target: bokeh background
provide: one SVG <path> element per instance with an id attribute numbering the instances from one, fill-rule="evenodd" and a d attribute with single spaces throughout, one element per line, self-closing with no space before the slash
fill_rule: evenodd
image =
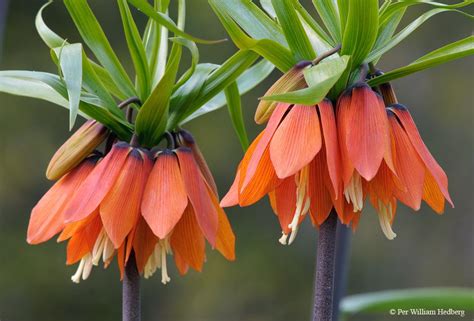
<path id="1" fill-rule="evenodd" d="M 472 92 L 473 58 L 468 58 L 396 81 L 395 85 L 400 101 L 410 107 L 425 141 L 450 178 L 450 190 L 456 205 L 455 209 L 448 208 L 443 216 L 438 216 L 425 206 L 416 214 L 401 205 L 394 228 L 398 236 L 394 241 L 387 241 L 380 229 L 375 213 L 367 209 L 362 217 L 358 231 L 352 236 L 347 289 L 348 294 L 397 288 L 445 286 L 473 286 L 473 122 L 473 97 Z M 39 246 L 27 246 L 25 236 L 30 210 L 51 184 L 44 176 L 45 169 L 51 156 L 68 136 L 68 118 L 66 110 L 45 102 L 0 94 L 0 321 L 120 321 L 121 287 L 116 264 L 106 270 L 95 268 L 89 280 L 78 285 L 69 281 L 76 267 L 65 267 L 65 246 L 52 241 Z M 282 247 L 277 241 L 280 235 L 278 223 L 265 200 L 256 205 L 245 209 L 233 208 L 227 211 L 237 236 L 237 262 L 230 263 L 210 250 L 203 274 L 192 272 L 181 279 L 175 269 L 171 270 L 172 283 L 163 287 L 159 275 L 143 282 L 143 321 L 273 321 L 308 320 L 311 309 L 312 283 L 317 234 L 308 220 L 292 246 Z M 0 69 L 24 69 L 56 72 L 48 51 L 34 29 L 34 16 L 44 0 L 16 0 L 9 3 Z M 216 178 L 222 196 L 233 180 L 234 171 L 242 153 L 225 108 L 197 120 L 186 127 L 194 133 Z M 384 58 L 379 67 L 388 70 L 406 64 L 427 52 L 453 40 L 461 39 L 471 33 L 472 23 L 459 15 L 448 13 L 434 18 Z M 115 1 L 90 1 L 124 66 L 131 69 Z M 191 0 L 188 5 L 187 30 L 196 35 L 211 39 L 227 37 L 205 0 Z M 45 18 L 55 31 L 72 41 L 78 41 L 78 35 L 61 2 L 57 1 L 46 11 Z M 277 72 L 242 99 L 249 132 L 252 139 L 262 128 L 253 124 L 253 115 L 258 98 L 278 76 Z M 212 46 L 201 46 L 201 61 L 222 62 L 236 50 L 231 42 Z M 356 316 L 353 320 L 395 320 L 388 313 L 376 316 Z M 414 8 L 407 17 L 413 17 L 419 12 Z M 145 19 L 135 12 L 142 25 Z"/>

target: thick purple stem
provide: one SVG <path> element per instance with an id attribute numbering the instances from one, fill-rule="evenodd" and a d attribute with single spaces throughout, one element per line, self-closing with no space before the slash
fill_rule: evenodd
<path id="1" fill-rule="evenodd" d="M 135 256 L 133 250 L 126 265 L 125 270 L 123 281 L 122 300 L 122 321 L 141 321 L 140 292 L 140 276 L 136 264 Z"/>

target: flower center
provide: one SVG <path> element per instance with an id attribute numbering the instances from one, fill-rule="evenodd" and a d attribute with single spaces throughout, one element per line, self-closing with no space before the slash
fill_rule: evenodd
<path id="1" fill-rule="evenodd" d="M 347 202 L 353 204 L 353 212 L 358 212 L 362 210 L 364 205 L 363 196 L 363 192 L 361 176 L 356 172 L 354 172 L 348 185 L 344 191 L 344 195 Z"/>
<path id="2" fill-rule="evenodd" d="M 382 200 L 378 200 L 378 205 L 379 209 L 378 213 L 380 225 L 384 234 L 389 240 L 393 240 L 397 235 L 393 230 L 391 224 L 393 217 L 393 207 L 391 203 L 387 205 L 383 204 Z"/>

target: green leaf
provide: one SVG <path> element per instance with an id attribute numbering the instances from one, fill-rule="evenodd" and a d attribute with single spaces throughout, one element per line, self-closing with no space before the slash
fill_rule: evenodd
<path id="1" fill-rule="evenodd" d="M 182 46 L 178 43 L 174 43 L 170 55 L 166 68 L 165 73 L 159 83 L 154 89 L 151 94 L 141 107 L 136 119 L 136 130 L 140 142 L 147 147 L 152 147 L 159 143 L 161 137 L 166 127 L 169 109 L 169 102 L 176 79 L 177 74 L 182 53 Z"/>
<path id="2" fill-rule="evenodd" d="M 241 103 L 240 95 L 237 83 L 233 82 L 225 89 L 225 93 L 229 114 L 235 131 L 238 137 L 241 144 L 243 150 L 246 151 L 249 145 L 249 141 L 247 133 L 245 128 L 245 124 L 243 118 Z"/>
<path id="3" fill-rule="evenodd" d="M 350 0 L 336 0 L 337 2 L 337 6 L 339 11 L 339 15 L 341 28 L 341 34 L 344 35 L 347 21 L 348 16 L 349 12 L 349 6 Z"/>
<path id="4" fill-rule="evenodd" d="M 185 112 L 177 117 L 177 123 L 171 125 L 174 126 L 180 123 L 203 105 L 233 82 L 257 60 L 258 56 L 254 52 L 247 50 L 240 50 L 231 57 L 212 73 L 210 75 L 203 86 L 199 94 L 186 108 Z"/>
<path id="5" fill-rule="evenodd" d="M 199 62 L 199 52 L 197 47 L 195 43 L 194 42 L 184 38 L 174 37 L 176 38 L 170 38 L 171 41 L 179 44 L 186 47 L 190 51 L 191 57 L 191 66 L 183 75 L 175 85 L 173 90 L 175 90 L 183 85 L 192 75 L 195 71 L 196 67 Z"/>
<path id="6" fill-rule="evenodd" d="M 151 18 L 149 18 L 146 27 L 143 39 L 150 71 L 152 76 L 152 87 L 155 87 L 163 75 L 165 69 L 168 52 L 168 29 L 159 24 Z M 169 0 L 155 0 L 155 10 L 164 14 L 168 11 Z"/>
<path id="7" fill-rule="evenodd" d="M 271 18 L 275 19 L 277 18 L 275 10 L 273 7 L 272 2 L 272 0 L 260 0 L 260 5 Z"/>
<path id="8" fill-rule="evenodd" d="M 293 0 L 272 0 L 272 3 L 287 41 L 296 61 L 311 60 L 316 56 L 311 44 L 307 36 L 293 4 Z"/>
<path id="9" fill-rule="evenodd" d="M 308 38 L 317 54 L 325 52 L 335 46 L 335 43 L 317 22 L 312 17 L 306 10 L 299 2 L 295 0 L 295 7 L 297 11 Z"/>
<path id="10" fill-rule="evenodd" d="M 52 2 L 54 1 L 50 0 L 40 8 L 36 16 L 35 20 L 35 24 L 37 31 L 42 39 L 47 45 L 50 48 L 60 47 L 64 44 L 64 40 L 59 36 L 46 25 L 42 17 L 43 12 L 45 8 L 49 6 Z"/>
<path id="11" fill-rule="evenodd" d="M 236 81 L 239 89 L 240 94 L 242 95 L 251 90 L 265 79 L 267 78 L 269 74 L 273 71 L 274 67 L 269 61 L 262 60 L 246 70 L 242 75 L 238 77 Z M 195 111 L 188 117 L 179 124 L 183 124 L 193 119 L 208 113 L 216 110 L 222 107 L 226 104 L 226 99 L 225 94 L 221 92 L 215 96 Z"/>
<path id="12" fill-rule="evenodd" d="M 179 121 L 180 117 L 184 114 L 191 103 L 197 98 L 210 74 L 219 67 L 219 65 L 206 63 L 197 65 L 196 69 L 192 76 L 180 87 L 172 95 L 170 102 L 170 111 L 167 129 L 174 130 Z"/>
<path id="13" fill-rule="evenodd" d="M 291 68 L 296 62 L 296 61 L 289 50 L 273 40 L 265 39 L 256 40 L 249 37 L 246 34 L 233 19 L 233 17 L 224 10 L 218 6 L 215 6 L 213 2 L 209 3 L 234 42 L 239 49 L 247 49 L 252 50 L 271 62 L 273 64 L 279 69 L 284 72 Z"/>
<path id="14" fill-rule="evenodd" d="M 369 86 L 376 86 L 390 81 L 396 79 L 404 77 L 413 73 L 439 65 L 447 62 L 468 56 L 474 54 L 474 36 L 469 36 L 469 37 L 447 45 L 431 52 L 408 65 L 391 71 L 368 81 Z"/>
<path id="15" fill-rule="evenodd" d="M 386 314 L 393 310 L 398 311 L 398 309 L 408 310 L 413 309 L 424 309 L 428 310 L 449 309 L 469 311 L 474 311 L 474 290 L 467 288 L 422 288 L 418 289 L 392 290 L 362 294 L 349 296 L 343 299 L 340 306 L 341 311 L 344 315 L 348 316 L 360 313 L 382 313 Z"/>
<path id="16" fill-rule="evenodd" d="M 351 70 L 356 68 L 363 62 L 375 43 L 378 32 L 378 0 L 351 0 L 348 7 L 347 20 L 345 27 L 342 44 L 341 55 L 351 55 Z"/>
<path id="17" fill-rule="evenodd" d="M 21 96 L 39 99 L 51 102 L 65 108 L 69 108 L 69 103 L 67 99 L 68 93 L 65 85 L 59 77 L 55 75 L 43 72 L 23 71 L 14 71 L 0 71 L 0 92 Z M 91 104 L 97 102 L 97 98 L 82 95 L 79 105 L 79 114 L 85 117 L 89 117 L 97 120 L 105 125 L 117 134 L 120 139 L 130 139 L 132 128 L 127 122 L 116 118 L 105 109 Z"/>
<path id="18" fill-rule="evenodd" d="M 343 56 L 338 58 L 328 60 L 324 60 L 315 66 L 304 70 L 305 79 L 308 84 L 307 88 L 291 92 L 262 97 L 261 99 L 266 100 L 305 105 L 314 105 L 322 101 L 327 95 L 334 85 L 339 79 L 347 68 L 350 58 L 349 56 Z"/>
<path id="19" fill-rule="evenodd" d="M 393 48 L 397 45 L 417 29 L 421 25 L 432 17 L 440 13 L 452 11 L 463 13 L 460 11 L 452 9 L 438 8 L 426 12 L 420 16 L 408 25 L 389 40 L 381 44 L 374 48 L 368 56 L 366 61 L 370 62 L 378 59 L 385 53 Z"/>
<path id="20" fill-rule="evenodd" d="M 146 55 L 145 48 L 127 2 L 127 0 L 119 0 L 118 3 L 125 35 L 131 58 L 135 69 L 137 82 L 139 93 L 139 97 L 143 100 L 148 96 L 150 92 L 151 78 Z"/>
<path id="21" fill-rule="evenodd" d="M 99 61 L 111 75 L 113 80 L 123 93 L 124 92 L 128 96 L 137 96 L 133 85 L 106 37 L 101 27 L 88 4 L 86 0 L 64 0 L 65 5 L 84 41 L 92 51 Z"/>
<path id="22" fill-rule="evenodd" d="M 342 40 L 342 36 L 340 22 L 338 13 L 336 5 L 334 0 L 313 0 L 312 2 L 321 18 L 324 24 L 331 35 L 333 39 L 336 43 L 340 43 Z"/>
<path id="23" fill-rule="evenodd" d="M 71 44 L 63 46 L 59 57 L 59 62 L 67 89 L 69 101 L 69 125 L 70 131 L 73 127 L 77 116 L 80 100 L 82 88 L 82 44 Z"/>
<path id="24" fill-rule="evenodd" d="M 234 0 L 230 1 L 214 0 L 208 0 L 213 8 L 219 8 L 220 11 L 226 13 L 231 16 L 244 31 L 251 37 L 258 40 L 261 39 L 268 39 L 276 42 L 285 47 L 289 46 L 288 45 L 282 31 L 280 26 L 275 21 L 270 18 L 256 5 L 252 1 L 244 0 Z"/>
<path id="25" fill-rule="evenodd" d="M 178 28 L 178 26 L 165 14 L 161 12 L 157 11 L 149 4 L 147 0 L 128 0 L 128 2 L 141 11 L 146 15 L 151 18 L 155 20 L 158 24 L 162 25 L 168 29 L 176 35 L 195 42 L 197 43 L 210 44 L 222 41 L 221 40 L 213 41 L 203 39 L 195 37 L 190 35 Z"/>

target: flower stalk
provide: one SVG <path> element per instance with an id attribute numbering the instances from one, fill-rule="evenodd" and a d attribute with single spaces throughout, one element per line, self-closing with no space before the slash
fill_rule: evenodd
<path id="1" fill-rule="evenodd" d="M 140 284 L 140 276 L 136 264 L 135 256 L 132 250 L 128 263 L 126 264 L 125 271 L 123 279 L 122 292 L 122 321 L 141 321 Z"/>
<path id="2" fill-rule="evenodd" d="M 323 224 L 320 226 L 318 240 L 316 266 L 314 300 L 313 321 L 331 321 L 332 319 L 334 285 L 335 263 L 336 240 L 337 222 L 337 213 L 333 210 Z"/>

